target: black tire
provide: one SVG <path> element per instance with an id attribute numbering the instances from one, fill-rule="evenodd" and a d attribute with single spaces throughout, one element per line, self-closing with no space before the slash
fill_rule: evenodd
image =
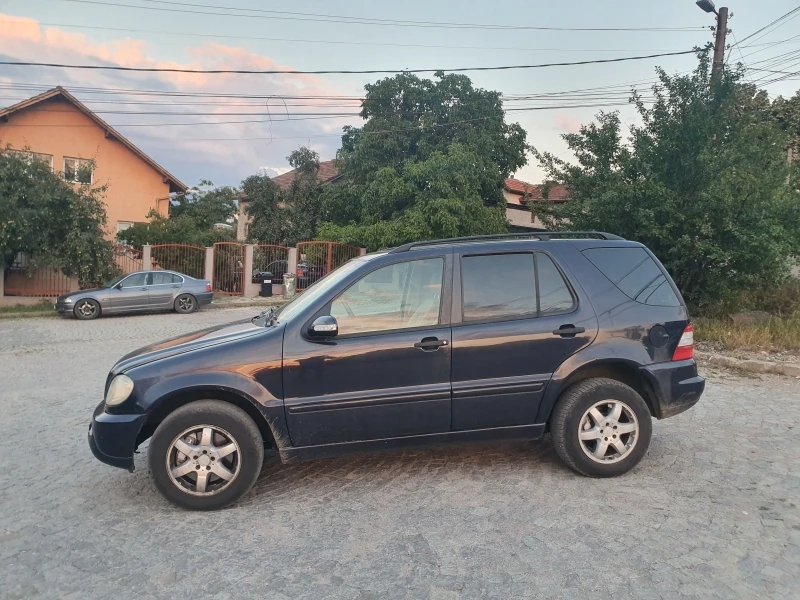
<path id="1" fill-rule="evenodd" d="M 174 310 L 181 314 L 189 314 L 197 311 L 199 307 L 197 299 L 191 294 L 184 293 L 179 295 L 174 302 Z"/>
<path id="2" fill-rule="evenodd" d="M 576 383 L 564 392 L 555 406 L 551 421 L 551 433 L 556 453 L 572 470 L 589 477 L 614 477 L 628 472 L 640 462 L 648 450 L 652 434 L 652 421 L 648 406 L 639 394 L 630 387 L 616 380 L 604 378 L 593 378 Z M 610 420 L 611 428 L 593 418 L 587 412 L 597 404 L 608 400 L 623 404 L 635 415 L 635 422 L 628 417 L 623 406 L 621 420 Z M 615 445 L 617 439 L 624 445 L 631 444 L 625 455 L 612 446 L 604 452 L 610 457 L 604 459 L 592 458 L 587 453 L 603 452 L 599 446 L 604 439 Z M 638 427 L 632 439 L 630 432 L 616 436 L 615 428 L 630 429 L 629 423 Z M 600 435 L 596 440 L 581 441 L 579 433 L 585 430 L 588 435 Z M 607 406 L 609 416 L 611 405 L 600 405 L 598 414 L 603 415 L 603 406 Z M 606 460 L 616 462 L 600 462 Z"/>
<path id="3" fill-rule="evenodd" d="M 73 309 L 73 313 L 76 318 L 82 320 L 92 320 L 98 318 L 101 313 L 101 308 L 99 304 L 96 300 L 89 298 L 82 298 L 77 301 Z"/>
<path id="4" fill-rule="evenodd" d="M 215 400 L 200 400 L 186 405 L 176 410 L 165 418 L 155 431 L 148 450 L 148 462 L 154 482 L 158 490 L 172 503 L 182 508 L 193 510 L 216 510 L 236 502 L 250 490 L 257 480 L 263 464 L 264 452 L 263 440 L 256 424 L 243 410 L 229 403 Z M 204 495 L 199 495 L 175 482 L 168 471 L 168 462 L 174 451 L 172 444 L 188 429 L 201 426 L 209 426 L 227 433 L 238 446 L 236 474 L 229 483 L 218 491 L 210 491 Z M 226 485 L 220 479 L 218 485 Z M 186 457 L 189 462 L 192 457 Z M 189 471 L 188 478 L 193 472 Z"/>

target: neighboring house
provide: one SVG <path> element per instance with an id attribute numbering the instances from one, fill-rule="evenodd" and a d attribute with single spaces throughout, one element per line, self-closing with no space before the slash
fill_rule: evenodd
<path id="1" fill-rule="evenodd" d="M 568 196 L 566 186 L 562 184 L 532 184 L 513 178 L 507 178 L 505 182 L 503 191 L 506 201 L 506 213 L 510 225 L 509 229 L 513 232 L 522 232 L 528 230 L 545 229 L 537 217 L 533 221 L 530 208 L 531 202 L 541 202 L 546 201 L 558 203 L 567 202 Z M 544 198 L 546 186 L 546 191 L 547 199 Z"/>
<path id="2" fill-rule="evenodd" d="M 0 151 L 8 146 L 16 150 L 27 150 L 37 158 L 48 162 L 53 170 L 60 172 L 65 179 L 79 184 L 108 185 L 105 197 L 109 239 L 115 238 L 117 233 L 137 222 L 146 222 L 150 209 L 167 216 L 170 193 L 186 191 L 187 187 L 64 89 L 60 86 L 0 111 Z M 90 161 L 94 161 L 94 168 L 90 169 Z"/>
<path id="3" fill-rule="evenodd" d="M 250 218 L 245 211 L 249 199 L 243 194 L 238 197 L 239 202 L 238 211 L 237 240 L 243 241 L 247 240 Z M 333 160 L 328 161 L 323 161 L 319 163 L 318 179 L 322 184 L 332 183 L 340 178 L 338 171 Z M 281 189 L 288 189 L 294 180 L 296 171 L 292 170 L 272 178 L 272 181 L 278 185 Z"/>

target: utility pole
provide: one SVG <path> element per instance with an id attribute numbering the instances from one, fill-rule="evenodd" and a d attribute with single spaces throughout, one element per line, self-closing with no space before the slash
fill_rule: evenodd
<path id="1" fill-rule="evenodd" d="M 714 13 L 717 17 L 716 33 L 713 62 L 712 67 L 712 80 L 720 76 L 723 68 L 727 33 L 728 7 L 721 7 L 717 12 L 713 0 L 697 0 L 696 3 L 701 9 L 707 13 Z"/>
<path id="2" fill-rule="evenodd" d="M 726 44 L 728 13 L 728 7 L 721 7 L 717 14 L 717 23 L 713 62 L 712 69 L 712 78 L 716 78 L 721 75 L 723 67 Z"/>

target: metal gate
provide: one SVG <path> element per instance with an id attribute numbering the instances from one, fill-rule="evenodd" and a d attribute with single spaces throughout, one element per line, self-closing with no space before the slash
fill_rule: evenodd
<path id="1" fill-rule="evenodd" d="M 278 245 L 254 245 L 253 252 L 253 282 L 256 282 L 255 274 L 262 272 L 271 272 L 273 275 L 273 284 L 281 284 L 283 281 L 283 276 L 286 272 L 288 268 L 288 261 L 289 247 Z"/>
<path id="2" fill-rule="evenodd" d="M 28 259 L 24 254 L 19 253 L 5 275 L 4 292 L 6 296 L 40 297 L 42 296 L 53 297 L 70 291 L 70 279 L 58 270 L 47 268 L 42 268 L 35 271 L 31 270 Z"/>
<path id="3" fill-rule="evenodd" d="M 175 271 L 197 279 L 204 279 L 205 273 L 205 264 L 206 248 L 182 244 L 162 244 L 151 246 L 151 268 L 157 270 L 164 270 Z"/>
<path id="4" fill-rule="evenodd" d="M 114 246 L 114 257 L 115 263 L 121 274 L 127 274 L 143 270 L 143 266 L 142 251 L 131 246 L 118 244 Z"/>
<path id="5" fill-rule="evenodd" d="M 335 242 L 315 241 L 297 243 L 297 290 L 303 290 L 346 262 L 360 254 L 360 248 Z"/>
<path id="6" fill-rule="evenodd" d="M 245 245 L 233 242 L 216 242 L 213 247 L 214 264 L 212 286 L 215 293 L 231 295 L 243 295 L 244 291 L 245 275 L 244 271 Z"/>

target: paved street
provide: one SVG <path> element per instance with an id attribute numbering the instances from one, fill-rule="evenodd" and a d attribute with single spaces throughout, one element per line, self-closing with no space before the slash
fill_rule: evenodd
<path id="1" fill-rule="evenodd" d="M 120 356 L 149 342 L 205 326 L 251 316 L 253 309 L 207 311 L 187 316 L 171 314 L 100 319 L 95 322 L 55 319 L 0 319 L 0 449 L 5 457 L 0 488 L 0 598 L 322 599 L 455 598 L 796 598 L 800 589 L 800 380 L 776 377 L 743 378 L 726 372 L 711 372 L 704 400 L 688 413 L 655 424 L 651 451 L 636 471 L 615 480 L 591 480 L 573 474 L 558 461 L 547 438 L 543 441 L 434 449 L 345 458 L 287 466 L 268 455 L 261 478 L 242 503 L 217 513 L 190 513 L 172 507 L 158 495 L 150 480 L 144 453 L 138 456 L 134 475 L 96 462 L 85 441 L 91 411 L 101 398 L 105 374 Z"/>

